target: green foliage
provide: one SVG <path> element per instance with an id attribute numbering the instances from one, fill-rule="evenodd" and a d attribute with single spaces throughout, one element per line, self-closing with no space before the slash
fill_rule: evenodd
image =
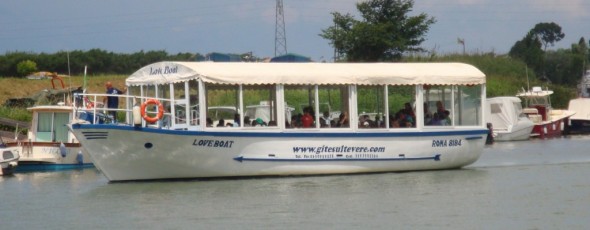
<path id="1" fill-rule="evenodd" d="M 553 107 L 558 108 L 567 108 L 570 99 L 575 98 L 576 90 L 575 86 L 562 85 L 549 83 L 538 80 L 535 73 L 532 69 L 526 67 L 526 64 L 521 60 L 504 56 L 497 56 L 490 54 L 483 54 L 481 55 L 451 55 L 440 57 L 431 57 L 427 58 L 421 57 L 412 57 L 404 59 L 404 61 L 413 62 L 460 62 L 473 65 L 486 74 L 486 93 L 487 97 L 507 96 L 514 96 L 520 91 L 525 90 L 530 87 L 539 86 L 555 91 L 551 98 Z M 577 79 L 581 75 L 576 75 Z"/>
<path id="2" fill-rule="evenodd" d="M 561 84 L 571 86 L 576 86 L 583 75 L 585 71 L 584 64 L 584 56 L 581 54 L 577 54 L 570 50 L 560 49 L 560 50 L 548 52 L 545 67 L 547 75 L 552 83 L 557 84 Z"/>
<path id="3" fill-rule="evenodd" d="M 42 71 L 57 72 L 61 74 L 82 75 L 86 66 L 89 75 L 110 74 L 123 74 L 127 75 L 146 65 L 156 62 L 163 61 L 194 61 L 200 54 L 182 53 L 171 55 L 164 51 L 150 51 L 146 52 L 142 51 L 131 54 L 124 54 L 109 52 L 99 49 L 92 49 L 87 51 L 75 50 L 69 52 L 61 51 L 54 54 L 41 53 L 39 54 L 34 53 L 18 52 L 7 53 L 4 55 L 0 55 L 0 77 L 15 76 L 22 76 L 17 69 L 17 64 L 24 61 L 29 60 L 37 64 L 37 69 Z M 69 57 L 69 70 L 68 67 L 68 55 Z"/>
<path id="4" fill-rule="evenodd" d="M 37 71 L 37 64 L 34 62 L 30 60 L 24 60 L 26 61 L 22 61 L 17 64 L 17 72 L 18 76 L 25 76 L 34 72 Z"/>
<path id="5" fill-rule="evenodd" d="M 559 41 L 565 37 L 565 34 L 561 32 L 561 27 L 557 24 L 553 22 L 549 23 L 540 23 L 536 24 L 534 28 L 530 31 L 543 43 L 544 50 L 546 51 L 547 46 L 549 45 L 553 46 L 555 42 Z"/>
<path id="6" fill-rule="evenodd" d="M 346 60 L 352 62 L 391 61 L 399 60 L 404 52 L 411 51 L 423 51 L 419 46 L 424 40 L 424 35 L 429 31 L 429 26 L 435 22 L 435 19 L 423 13 L 416 16 L 409 16 L 407 15 L 412 9 L 414 2 L 411 0 L 372 0 L 358 3 L 357 8 L 363 17 L 362 21 L 357 20 L 349 14 L 341 14 L 337 12 L 332 12 L 334 25 L 326 29 L 322 30 L 320 36 L 328 40 L 340 52 L 346 54 Z"/>
<path id="7" fill-rule="evenodd" d="M 544 68 L 543 64 L 544 62 L 544 52 L 541 48 L 542 46 L 541 42 L 537 36 L 531 31 L 521 40 L 517 41 L 514 46 L 510 49 L 509 55 L 514 58 L 519 59 L 525 62 L 529 66 L 530 66 L 538 72 L 543 72 Z"/>

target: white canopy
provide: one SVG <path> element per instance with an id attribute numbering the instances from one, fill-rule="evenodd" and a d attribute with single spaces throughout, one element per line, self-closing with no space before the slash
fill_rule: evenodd
<path id="1" fill-rule="evenodd" d="M 590 120 L 590 98 L 577 98 L 569 101 L 568 110 L 577 112 L 569 119 L 576 120 L 583 120 L 587 121 Z"/>
<path id="2" fill-rule="evenodd" d="M 234 62 L 159 62 L 141 68 L 126 79 L 126 85 L 146 85 L 163 84 L 187 81 L 194 79 L 200 79 L 205 82 L 223 84 L 244 84 L 248 85 L 257 84 L 344 84 L 367 85 L 414 85 L 419 84 L 442 85 L 472 85 L 485 83 L 485 74 L 473 66 L 461 63 L 256 63 Z"/>
<path id="3" fill-rule="evenodd" d="M 487 103 L 489 111 L 487 116 L 488 122 L 492 123 L 494 129 L 498 129 L 503 130 L 516 125 L 518 121 L 519 116 L 522 112 L 521 101 L 518 97 L 497 97 L 493 98 L 487 98 Z"/>

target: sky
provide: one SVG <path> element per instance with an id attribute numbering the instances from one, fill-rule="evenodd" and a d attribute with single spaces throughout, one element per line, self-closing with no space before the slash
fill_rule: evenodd
<path id="1" fill-rule="evenodd" d="M 99 49 L 117 53 L 132 53 L 142 51 L 163 50 L 171 54 L 182 52 L 206 54 L 211 52 L 232 53 L 244 53 L 251 52 L 258 57 L 273 57 L 275 53 L 276 0 L 103 0 L 99 1 L 79 0 L 1 0 L 0 5 L 0 54 L 11 52 L 55 53 L 59 51 Z M 413 10 L 409 15 L 424 13 L 437 19 L 426 35 L 422 48 L 441 54 L 462 53 L 464 47 L 457 42 L 458 38 L 465 40 L 465 50 L 469 53 L 492 52 L 503 55 L 536 24 L 543 22 L 554 22 L 561 26 L 566 38 L 548 49 L 568 48 L 583 36 L 587 42 L 590 37 L 590 0 L 415 0 Z M 310 57 L 314 61 L 333 61 L 334 51 L 328 41 L 318 35 L 333 24 L 331 12 L 349 13 L 360 19 L 356 6 L 357 0 L 283 0 L 284 17 L 288 52 Z"/>

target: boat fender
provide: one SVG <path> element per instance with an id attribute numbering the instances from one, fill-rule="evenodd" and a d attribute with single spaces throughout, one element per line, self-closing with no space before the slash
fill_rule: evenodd
<path id="1" fill-rule="evenodd" d="M 140 105 L 139 107 L 136 103 L 133 108 L 133 122 L 135 126 L 141 125 L 142 121 L 141 123 L 142 116 L 140 110 Z"/>
<path id="2" fill-rule="evenodd" d="M 62 142 L 61 142 L 59 147 L 61 156 L 64 157 L 66 157 L 67 153 L 67 150 L 65 144 Z"/>
<path id="3" fill-rule="evenodd" d="M 78 154 L 77 152 L 76 160 L 78 164 L 83 164 L 83 155 L 81 150 L 79 150 Z"/>
<path id="4" fill-rule="evenodd" d="M 157 121 L 163 117 L 164 110 L 163 105 L 156 99 L 152 98 L 145 101 L 145 102 L 141 104 L 141 108 L 140 109 L 141 115 L 146 122 L 153 123 L 157 122 Z M 157 106 L 158 108 L 158 112 L 156 116 L 154 117 L 149 117 L 146 112 L 146 108 L 148 104 L 152 104 Z"/>

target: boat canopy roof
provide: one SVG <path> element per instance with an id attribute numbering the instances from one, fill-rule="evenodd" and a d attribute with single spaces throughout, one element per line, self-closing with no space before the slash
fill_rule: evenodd
<path id="1" fill-rule="evenodd" d="M 223 84 L 243 84 L 247 85 L 270 84 L 301 85 L 333 85 L 337 84 L 370 85 L 416 85 L 420 84 L 437 85 L 473 85 L 485 83 L 485 74 L 473 66 L 462 63 L 287 63 L 209 62 L 158 62 L 141 68 L 126 79 L 126 84 L 131 86 L 165 84 L 181 82 L 197 79 L 210 83 Z"/>
<path id="2" fill-rule="evenodd" d="M 515 96 L 528 98 L 543 97 L 549 97 L 552 93 L 553 95 L 553 91 L 549 90 L 542 90 L 542 88 L 537 86 L 535 87 L 533 87 L 532 90 L 528 91 L 520 92 Z"/>

